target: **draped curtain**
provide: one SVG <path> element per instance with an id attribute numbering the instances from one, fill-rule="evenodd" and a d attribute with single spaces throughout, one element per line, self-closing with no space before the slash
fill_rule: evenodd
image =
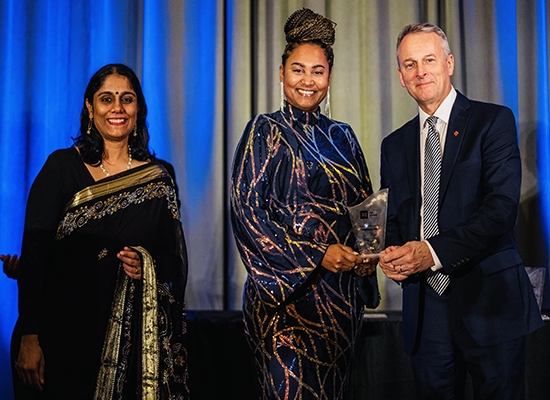
<path id="1" fill-rule="evenodd" d="M 147 102 L 151 145 L 157 156 L 171 162 L 175 167 L 182 205 L 182 218 L 190 259 L 190 271 L 187 299 L 189 309 L 239 309 L 245 272 L 234 245 L 228 214 L 228 186 L 233 153 L 246 122 L 255 114 L 277 110 L 279 103 L 278 71 L 285 42 L 282 28 L 288 15 L 300 7 L 308 7 L 337 22 L 334 66 L 330 91 L 333 118 L 350 123 L 361 141 L 375 188 L 379 186 L 379 152 L 381 139 L 417 114 L 417 106 L 398 81 L 394 42 L 401 28 L 408 23 L 430 21 L 445 29 L 457 64 L 452 84 L 469 98 L 508 105 L 516 116 L 523 163 L 522 199 L 516 232 L 520 251 L 526 265 L 547 267 L 550 218 L 550 129 L 548 30 L 549 6 L 545 0 L 371 0 L 49 0 L 0 0 L 0 254 L 20 253 L 26 197 L 33 180 L 49 154 L 56 149 L 70 146 L 77 133 L 85 86 L 93 73 L 105 63 L 121 62 L 131 66 L 140 77 Z M 17 315 L 16 281 L 0 276 L 0 397 L 11 394 L 8 356 L 11 331 Z M 381 276 L 383 299 L 381 309 L 400 309 L 400 288 Z"/>

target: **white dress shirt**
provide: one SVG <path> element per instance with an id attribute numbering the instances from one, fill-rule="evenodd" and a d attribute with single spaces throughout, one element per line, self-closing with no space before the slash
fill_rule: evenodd
<path id="1" fill-rule="evenodd" d="M 428 125 L 426 121 L 430 116 L 419 107 L 420 133 L 420 169 L 421 187 L 422 205 L 420 211 L 421 222 L 420 233 L 421 240 L 426 241 L 436 265 L 431 267 L 434 271 L 443 268 L 440 261 L 429 242 L 424 240 L 423 227 L 424 222 L 423 218 L 424 206 L 423 192 L 424 186 L 424 156 L 425 146 L 428 130 Z M 443 159 L 447 130 L 451 113 L 457 94 L 455 89 L 451 86 L 451 91 L 432 116 L 438 117 L 436 127 L 439 137 L 441 152 L 441 159 Z"/>

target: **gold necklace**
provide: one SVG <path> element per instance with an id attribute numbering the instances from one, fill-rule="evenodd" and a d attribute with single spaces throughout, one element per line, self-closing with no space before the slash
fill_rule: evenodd
<path id="1" fill-rule="evenodd" d="M 129 170 L 131 167 L 132 162 L 131 149 L 129 145 L 128 146 L 128 163 L 126 169 L 127 170 Z M 102 163 L 102 161 L 99 166 L 102 171 L 106 176 L 106 177 L 110 177 L 112 175 L 108 172 L 107 172 Z"/>

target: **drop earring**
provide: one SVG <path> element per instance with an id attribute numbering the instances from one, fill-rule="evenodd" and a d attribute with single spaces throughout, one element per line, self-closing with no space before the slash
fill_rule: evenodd
<path id="1" fill-rule="evenodd" d="M 330 120 L 331 118 L 330 99 L 330 86 L 329 86 L 327 91 L 327 95 L 325 101 L 325 114 Z"/>
<path id="2" fill-rule="evenodd" d="M 86 133 L 88 135 L 90 135 L 93 122 L 93 118 L 90 118 L 89 121 Z"/>
<path id="3" fill-rule="evenodd" d="M 280 111 L 283 112 L 284 110 L 285 100 L 284 89 L 284 85 L 282 81 L 280 83 Z"/>
<path id="4" fill-rule="evenodd" d="M 136 137 L 137 137 L 137 122 L 136 125 L 134 127 L 133 132 L 133 136 Z"/>

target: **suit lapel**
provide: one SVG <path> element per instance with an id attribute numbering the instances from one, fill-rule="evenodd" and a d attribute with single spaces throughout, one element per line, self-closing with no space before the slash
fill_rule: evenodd
<path id="1" fill-rule="evenodd" d="M 421 204 L 420 177 L 420 127 L 419 118 L 418 114 L 415 118 L 408 122 L 403 141 L 404 156 L 407 170 L 407 174 L 409 182 L 409 186 L 413 202 L 414 216 L 415 220 L 413 226 L 420 226 L 420 222 L 419 213 Z M 415 151 L 410 151 L 411 148 L 418 150 Z"/>
<path id="2" fill-rule="evenodd" d="M 458 153 L 466 133 L 465 129 L 471 114 L 470 103 L 467 98 L 457 91 L 457 96 L 451 112 L 449 124 L 447 131 L 440 178 L 440 186 L 439 205 L 440 207 L 448 186 L 452 171 L 455 165 Z"/>

